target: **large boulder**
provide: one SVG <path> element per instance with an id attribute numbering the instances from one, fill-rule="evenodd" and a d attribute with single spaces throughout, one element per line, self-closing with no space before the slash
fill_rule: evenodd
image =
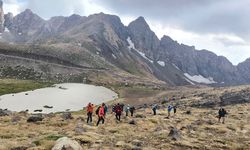
<path id="1" fill-rule="evenodd" d="M 78 122 L 74 130 L 76 133 L 77 134 L 81 134 L 87 131 L 85 130 L 87 129 L 83 128 L 83 122 L 79 122 L 79 124 Z"/>
<path id="2" fill-rule="evenodd" d="M 38 114 L 30 116 L 27 120 L 27 122 L 32 123 L 30 122 L 35 122 L 42 121 L 44 119 L 42 115 L 41 114 Z"/>
<path id="3" fill-rule="evenodd" d="M 77 141 L 73 140 L 70 139 L 66 137 L 63 137 L 59 139 L 56 141 L 56 143 L 52 149 L 53 150 L 83 150 L 79 143 Z"/>
<path id="4" fill-rule="evenodd" d="M 6 109 L 2 110 L 4 109 L 0 109 L 0 116 L 7 116 L 11 115 L 12 112 Z"/>
<path id="5" fill-rule="evenodd" d="M 132 141 L 132 144 L 138 147 L 141 147 L 143 145 L 143 141 L 141 141 L 136 139 Z"/>
<path id="6" fill-rule="evenodd" d="M 171 127 L 170 131 L 168 136 L 173 140 L 175 140 L 175 141 L 180 139 L 181 137 L 181 133 L 177 128 Z"/>
<path id="7" fill-rule="evenodd" d="M 133 119 L 128 122 L 128 123 L 132 125 L 136 125 L 136 121 Z"/>
<path id="8" fill-rule="evenodd" d="M 73 118 L 70 112 L 65 112 L 62 114 L 62 118 L 65 120 L 73 119 Z"/>

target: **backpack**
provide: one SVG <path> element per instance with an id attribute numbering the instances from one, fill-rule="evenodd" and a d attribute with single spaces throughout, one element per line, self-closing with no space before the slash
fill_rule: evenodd
<path id="1" fill-rule="evenodd" d="M 108 111 L 108 108 L 105 104 L 104 109 L 105 115 Z"/>
<path id="2" fill-rule="evenodd" d="M 152 107 L 152 110 L 156 110 L 158 106 L 156 105 L 158 104 L 154 104 Z"/>
<path id="3" fill-rule="evenodd" d="M 121 106 L 116 106 L 116 113 L 121 113 L 122 111 L 122 110 Z"/>
<path id="4" fill-rule="evenodd" d="M 95 112 L 97 116 L 99 114 L 99 110 L 101 106 L 99 106 L 96 110 Z"/>

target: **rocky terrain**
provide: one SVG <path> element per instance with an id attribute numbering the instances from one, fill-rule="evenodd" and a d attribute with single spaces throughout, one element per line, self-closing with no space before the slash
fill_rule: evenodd
<path id="1" fill-rule="evenodd" d="M 179 85 L 202 84 L 217 86 L 237 85 L 250 83 L 249 59 L 235 66 L 223 56 L 219 56 L 207 50 L 196 50 L 194 46 L 189 46 L 184 44 L 180 44 L 169 37 L 164 35 L 160 40 L 151 29 L 143 17 L 139 17 L 127 26 L 123 25 L 119 17 L 112 15 L 101 13 L 88 16 L 81 16 L 74 14 L 68 17 L 58 16 L 45 20 L 28 9 L 15 16 L 11 13 L 4 13 L 2 7 L 5 7 L 0 0 L 0 62 L 0 75 L 3 77 L 13 77 L 13 72 L 17 72 L 15 78 L 24 79 L 49 80 L 62 82 L 67 81 L 81 82 L 87 78 L 93 82 L 97 82 L 93 74 L 101 74 L 120 83 L 125 83 L 131 81 L 141 82 L 146 81 L 150 84 L 160 84 L 164 82 L 168 85 Z M 102 82 L 107 83 L 111 81 L 102 79 Z M 31 69 L 31 76 L 26 72 Z"/>
<path id="2" fill-rule="evenodd" d="M 249 86 L 238 86 L 240 87 L 217 88 L 195 88 L 185 87 L 166 90 L 156 90 L 141 88 L 125 88 L 119 90 L 120 98 L 113 102 L 110 102 L 109 105 L 119 102 L 134 104 L 134 99 L 139 99 L 135 105 L 137 109 L 134 117 L 125 117 L 123 113 L 121 122 L 116 122 L 114 114 L 108 113 L 105 124 L 97 127 L 95 125 L 98 116 L 94 115 L 94 124 L 86 124 L 86 110 L 75 112 L 69 112 L 50 114 L 38 114 L 34 115 L 23 112 L 11 112 L 7 110 L 0 110 L 0 149 L 11 149 L 15 150 L 20 149 L 36 150 L 41 149 L 58 149 L 64 145 L 70 145 L 74 148 L 85 149 L 143 149 L 147 150 L 158 149 L 236 149 L 247 150 L 250 146 L 250 120 L 249 116 L 250 104 Z M 218 123 L 217 114 L 219 106 L 224 106 L 228 113 L 225 124 Z M 166 108 L 168 104 L 177 105 L 177 113 L 168 118 Z M 156 116 L 152 116 L 151 105 L 158 102 L 159 108 Z M 172 101 L 164 101 L 165 96 L 176 98 Z M 136 91 L 140 94 L 134 95 L 128 94 L 132 91 Z M 146 97 L 142 96 L 137 96 L 144 92 L 149 94 Z"/>

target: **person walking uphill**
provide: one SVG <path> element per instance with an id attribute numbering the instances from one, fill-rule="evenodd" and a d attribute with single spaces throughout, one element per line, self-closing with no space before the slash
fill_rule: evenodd
<path id="1" fill-rule="evenodd" d="M 131 106 L 130 109 L 131 116 L 132 118 L 135 110 L 135 107 L 133 106 Z"/>
<path id="2" fill-rule="evenodd" d="M 104 103 L 100 106 L 99 106 L 97 110 L 96 111 L 97 115 L 98 113 L 98 121 L 96 125 L 97 127 L 99 124 L 101 120 L 103 125 L 104 123 L 105 119 L 104 121 L 105 117 L 105 104 Z"/>
<path id="3" fill-rule="evenodd" d="M 87 107 L 87 114 L 88 118 L 87 119 L 87 123 L 90 123 L 88 122 L 92 123 L 92 117 L 94 106 L 93 104 L 89 103 Z"/>
<path id="4" fill-rule="evenodd" d="M 127 107 L 126 105 L 125 108 L 126 115 L 127 117 L 130 109 L 130 105 L 128 103 Z"/>
<path id="5" fill-rule="evenodd" d="M 175 115 L 177 111 L 177 106 L 173 106 L 174 114 Z"/>
<path id="6" fill-rule="evenodd" d="M 222 118 L 222 122 L 224 125 L 225 121 L 225 116 L 227 113 L 225 109 L 224 108 L 220 108 L 218 112 L 219 116 L 218 117 L 218 121 L 219 123 L 221 118 Z"/>
<path id="7" fill-rule="evenodd" d="M 169 119 L 170 115 L 171 110 L 172 112 L 173 106 L 172 105 L 169 105 L 167 109 L 168 111 L 168 116 L 167 116 Z"/>
<path id="8" fill-rule="evenodd" d="M 158 106 L 159 105 L 155 104 L 152 106 L 153 114 L 156 115 L 156 111 Z"/>
<path id="9" fill-rule="evenodd" d="M 115 107 L 116 118 L 119 122 L 120 120 L 120 119 L 122 111 L 122 106 L 118 103 Z"/>

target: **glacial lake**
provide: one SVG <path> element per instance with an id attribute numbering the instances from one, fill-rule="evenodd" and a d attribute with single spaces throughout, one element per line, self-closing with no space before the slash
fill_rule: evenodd
<path id="1" fill-rule="evenodd" d="M 42 110 L 41 113 L 60 112 L 68 110 L 73 111 L 77 111 L 82 109 L 90 102 L 96 104 L 101 104 L 102 102 L 106 102 L 118 98 L 118 95 L 114 92 L 104 87 L 84 84 L 70 83 L 64 83 L 62 84 L 57 84 L 52 87 L 44 88 L 31 91 L 24 92 L 4 95 L 0 96 L 0 108 L 18 112 L 22 111 L 29 110 L 29 113 L 34 113 L 34 110 Z M 46 105 L 50 107 L 53 106 L 53 108 L 44 108 Z"/>

